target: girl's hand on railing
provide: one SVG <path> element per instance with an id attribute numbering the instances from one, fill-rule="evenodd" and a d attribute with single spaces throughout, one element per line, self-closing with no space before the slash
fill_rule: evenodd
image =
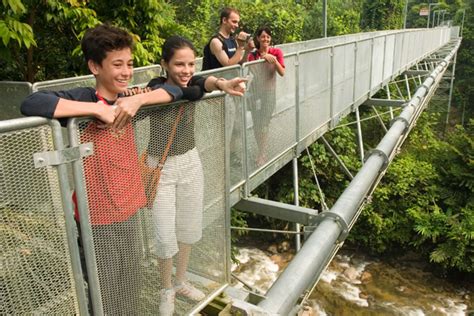
<path id="1" fill-rule="evenodd" d="M 222 78 L 220 78 L 216 83 L 216 87 L 224 92 L 234 96 L 243 96 L 245 92 L 246 88 L 246 84 L 245 84 L 248 80 L 249 79 L 238 77 L 237 77 L 230 80 L 226 80 Z"/>

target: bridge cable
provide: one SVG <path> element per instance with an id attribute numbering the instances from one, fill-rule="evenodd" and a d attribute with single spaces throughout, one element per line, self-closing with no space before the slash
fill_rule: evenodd
<path id="1" fill-rule="evenodd" d="M 309 153 L 308 147 L 306 147 L 306 151 L 309 158 L 312 170 L 315 180 L 320 196 L 322 209 L 324 211 L 328 211 L 329 209 L 326 203 L 325 202 L 324 194 L 320 186 L 317 175 L 315 169 L 310 152 Z"/>

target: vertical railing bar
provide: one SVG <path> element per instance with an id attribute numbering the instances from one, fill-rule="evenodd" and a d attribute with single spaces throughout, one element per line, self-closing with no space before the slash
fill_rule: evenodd
<path id="1" fill-rule="evenodd" d="M 330 51 L 330 103 L 331 123 L 331 128 L 333 128 L 335 124 L 334 125 L 335 120 L 334 115 L 335 117 L 334 100 L 334 51 L 334 46 L 331 46 Z"/>
<path id="2" fill-rule="evenodd" d="M 70 193 L 71 193 L 67 171 L 67 166 L 64 164 L 60 164 L 56 166 L 58 176 L 61 198 L 65 219 L 68 248 L 71 258 L 71 263 L 78 302 L 80 315 L 84 315 L 88 314 L 88 310 L 86 290 L 84 285 L 83 272 L 81 265 L 80 253 L 77 241 L 78 234 L 74 216 L 73 217 L 74 211 L 73 204 Z M 49 122 L 52 132 L 55 150 L 60 151 L 65 149 L 66 147 L 62 134 L 61 127 L 57 120 L 50 120 Z"/>
<path id="3" fill-rule="evenodd" d="M 74 185 L 77 199 L 77 204 L 80 220 L 81 238 L 84 251 L 85 260 L 87 271 L 87 276 L 89 284 L 89 290 L 91 301 L 92 310 L 94 315 L 103 315 L 103 306 L 102 304 L 100 284 L 97 271 L 97 264 L 93 244 L 92 229 L 89 217 L 88 204 L 83 171 L 83 164 L 82 160 L 72 161 Z M 70 146 L 72 147 L 81 145 L 77 137 L 78 131 L 78 120 L 74 118 L 68 120 L 68 133 Z"/>
<path id="4" fill-rule="evenodd" d="M 389 83 L 384 87 L 386 87 L 387 99 L 390 100 L 391 100 L 391 91 L 390 93 Z M 393 113 L 393 108 L 391 105 L 389 108 L 390 116 L 391 121 L 394 118 Z"/>
<path id="5" fill-rule="evenodd" d="M 405 84 L 406 86 L 408 99 L 411 99 L 411 90 L 410 88 L 408 76 L 406 74 L 404 75 L 405 79 Z"/>
<path id="6" fill-rule="evenodd" d="M 230 163 L 231 163 L 230 156 L 230 146 L 231 142 L 232 132 L 228 127 L 234 125 L 230 123 L 230 120 L 235 118 L 230 116 L 230 109 L 224 105 L 226 105 L 225 100 L 225 96 L 222 97 L 222 102 L 224 117 L 224 165 L 225 189 L 224 194 L 225 216 L 225 225 L 226 247 L 226 261 L 225 259 L 226 271 L 225 273 L 226 277 L 226 282 L 230 283 L 231 277 L 231 251 L 232 247 L 231 240 L 231 217 L 230 194 L 231 183 L 230 182 L 231 178 Z"/>
<path id="7" fill-rule="evenodd" d="M 241 112 L 242 118 L 243 129 L 242 136 L 242 144 L 244 161 L 243 161 L 245 182 L 244 185 L 244 198 L 248 198 L 250 194 L 249 173 L 249 154 L 247 146 L 247 120 L 246 115 L 247 99 L 245 96 L 242 100 Z M 244 75 L 244 70 L 249 68 L 241 67 L 240 72 L 242 77 Z"/>

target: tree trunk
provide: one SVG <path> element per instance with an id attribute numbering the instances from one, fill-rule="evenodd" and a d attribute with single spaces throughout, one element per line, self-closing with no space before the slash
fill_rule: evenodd
<path id="1" fill-rule="evenodd" d="M 34 66 L 33 59 L 33 52 L 34 48 L 32 44 L 28 49 L 27 51 L 26 62 L 26 69 L 24 75 L 25 80 L 29 82 L 33 83 L 35 78 L 36 70 Z M 32 30 L 34 30 L 34 29 L 33 25 L 35 21 L 36 11 L 36 7 L 33 7 L 29 15 L 27 20 L 27 24 L 31 26 Z"/>

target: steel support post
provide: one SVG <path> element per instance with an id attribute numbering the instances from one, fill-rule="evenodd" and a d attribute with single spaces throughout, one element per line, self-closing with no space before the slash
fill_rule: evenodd
<path id="1" fill-rule="evenodd" d="M 81 238 L 84 251 L 85 261 L 88 273 L 87 275 L 89 292 L 91 299 L 91 307 L 94 315 L 102 315 L 104 314 L 99 280 L 97 272 L 97 263 L 93 243 L 94 245 L 92 230 L 89 217 L 87 195 L 85 185 L 85 176 L 83 172 L 83 164 L 82 160 L 77 160 L 72 162 L 72 165 L 74 177 L 74 187 L 76 192 L 78 213 L 81 220 Z M 80 144 L 78 138 L 78 127 L 79 121 L 76 117 L 68 120 L 68 131 L 69 143 L 71 147 L 79 146 Z"/>
<path id="2" fill-rule="evenodd" d="M 389 85 L 388 83 L 386 86 L 387 99 L 390 100 L 391 100 L 391 94 L 390 90 Z M 394 117 L 393 113 L 393 109 L 390 105 L 389 109 L 390 115 L 390 116 L 391 121 Z"/>
<path id="3" fill-rule="evenodd" d="M 411 92 L 409 82 L 408 76 L 405 73 L 405 81 L 407 92 L 408 99 L 411 99 Z"/>
<path id="4" fill-rule="evenodd" d="M 330 99 L 330 107 L 331 119 L 330 128 L 334 128 L 334 119 L 335 114 L 334 105 L 334 97 L 333 95 L 334 91 L 333 86 L 334 88 L 334 47 L 333 45 L 330 49 Z"/>
<path id="5" fill-rule="evenodd" d="M 71 258 L 71 264 L 74 275 L 75 284 L 80 313 L 84 315 L 88 313 L 88 309 L 86 295 L 86 290 L 84 284 L 83 271 L 81 265 L 80 253 L 77 242 L 77 238 L 78 234 L 75 222 L 73 205 L 71 197 L 71 190 L 69 185 L 68 172 L 65 164 L 60 164 L 56 166 L 60 188 L 62 205 L 64 212 L 67 235 L 68 236 L 67 240 Z M 60 123 L 56 120 L 51 120 L 50 122 L 53 136 L 55 149 L 59 151 L 67 149 L 64 142 Z"/>
<path id="6" fill-rule="evenodd" d="M 250 187 L 249 178 L 250 180 L 249 173 L 249 160 L 250 162 L 247 144 L 247 117 L 246 112 L 247 102 L 247 98 L 244 97 L 242 103 L 242 109 L 241 113 L 242 117 L 242 123 L 243 127 L 242 136 L 242 148 L 244 155 L 243 154 L 244 160 L 243 162 L 244 170 L 245 181 L 244 186 L 244 197 L 246 197 L 250 196 L 250 190 L 249 185 Z"/>
<path id="7" fill-rule="evenodd" d="M 449 96 L 447 108 L 446 123 L 446 127 L 449 123 L 449 118 L 451 106 L 452 98 L 453 87 L 454 83 L 455 73 L 456 64 L 457 56 L 457 52 L 454 56 L 452 64 L 452 69 L 450 85 Z"/>
<path id="8" fill-rule="evenodd" d="M 298 169 L 298 160 L 297 158 L 293 158 L 292 162 L 293 166 L 293 176 L 294 196 L 294 205 L 298 207 L 299 207 L 299 190 Z M 295 239 L 296 247 L 296 251 L 299 251 L 301 247 L 301 235 L 297 234 L 296 234 Z M 300 231 L 300 223 L 296 223 L 295 226 L 295 230 L 299 234 Z"/>
<path id="9" fill-rule="evenodd" d="M 357 132 L 358 144 L 361 162 L 365 161 L 364 160 L 364 154 L 363 141 L 363 137 L 361 127 L 360 116 L 359 112 L 359 108 L 357 108 L 355 112 L 356 112 L 356 118 Z"/>

